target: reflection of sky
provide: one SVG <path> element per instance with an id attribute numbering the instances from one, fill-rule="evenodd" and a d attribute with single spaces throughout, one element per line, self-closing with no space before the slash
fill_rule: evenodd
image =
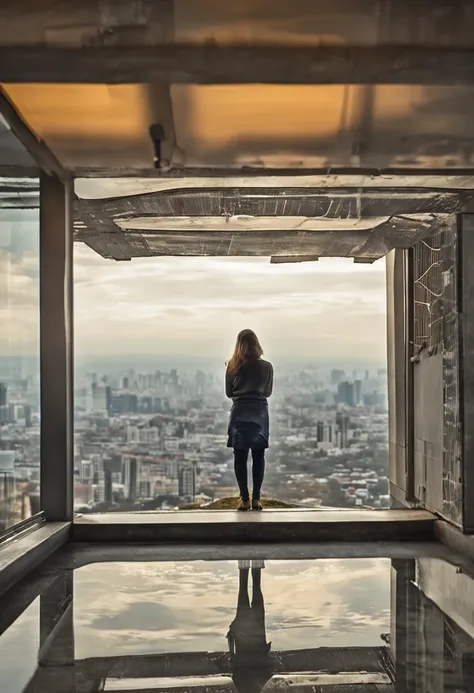
<path id="1" fill-rule="evenodd" d="M 226 635 L 236 610 L 238 587 L 237 563 L 231 561 L 159 562 L 93 564 L 74 572 L 75 658 L 160 652 L 223 651 L 227 649 Z M 390 616 L 390 561 L 386 559 L 329 559 L 331 560 L 270 561 L 262 574 L 262 587 L 265 601 L 267 636 L 274 650 L 311 648 L 321 646 L 365 646 L 382 645 L 381 634 L 389 632 Z"/>
<path id="2" fill-rule="evenodd" d="M 40 601 L 38 597 L 23 613 L 9 629 L 0 636 L 0 692 L 5 693 L 22 693 L 36 670 L 39 645 L 39 635 L 40 631 L 39 620 L 39 605 Z"/>

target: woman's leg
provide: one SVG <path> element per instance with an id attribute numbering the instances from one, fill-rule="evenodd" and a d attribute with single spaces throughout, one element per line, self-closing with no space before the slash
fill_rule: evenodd
<path id="1" fill-rule="evenodd" d="M 253 492 L 252 494 L 253 500 L 260 500 L 260 495 L 262 483 L 263 483 L 265 467 L 265 450 L 263 449 L 252 450 L 252 454 L 253 466 L 252 470 L 253 482 Z"/>
<path id="2" fill-rule="evenodd" d="M 242 450 L 234 449 L 234 469 L 237 482 L 239 487 L 241 500 L 245 502 L 249 502 L 249 495 L 247 473 L 248 450 Z"/>

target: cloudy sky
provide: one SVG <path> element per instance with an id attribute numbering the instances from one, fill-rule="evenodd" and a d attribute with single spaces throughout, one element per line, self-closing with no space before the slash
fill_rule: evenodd
<path id="1" fill-rule="evenodd" d="M 176 360 L 203 361 L 221 364 L 229 357 L 238 331 L 249 326 L 260 336 L 267 357 L 278 362 L 323 362 L 333 365 L 383 365 L 386 357 L 385 290 L 385 260 L 371 265 L 355 265 L 350 261 L 341 259 L 321 260 L 316 263 L 271 265 L 268 258 L 174 258 L 170 257 L 134 259 L 130 262 L 117 262 L 104 259 L 82 244 L 75 244 L 75 324 L 76 356 L 78 360 L 120 359 L 134 366 L 133 359 Z M 38 350 L 38 235 L 36 219 L 26 220 L 22 209 L 22 219 L 14 223 L 1 221 L 0 238 L 0 320 L 8 328 L 0 332 L 0 356 L 32 357 Z"/>
<path id="2" fill-rule="evenodd" d="M 228 647 L 226 636 L 236 613 L 238 593 L 238 563 L 234 561 L 173 561 L 149 562 L 94 563 L 74 571 L 74 651 L 75 659 L 174 652 L 225 652 Z M 268 561 L 262 573 L 262 591 L 264 596 L 266 636 L 274 651 L 319 647 L 382 646 L 381 635 L 390 631 L 390 559 L 341 559 Z M 10 693 L 21 693 L 36 669 L 40 642 L 40 601 L 38 597 L 0 638 L 0 690 Z M 61 577 L 57 582 L 51 589 L 61 589 Z"/>
<path id="3" fill-rule="evenodd" d="M 93 564 L 75 571 L 74 596 L 75 658 L 169 652 L 226 651 L 228 627 L 236 615 L 238 591 L 238 565 L 236 561 L 193 561 L 189 562 L 154 562 Z M 265 621 L 267 636 L 274 650 L 301 649 L 323 646 L 341 647 L 358 646 L 378 646 L 382 644 L 381 635 L 390 630 L 390 561 L 386 559 L 330 559 L 326 560 L 268 561 L 262 573 L 262 588 L 265 604 Z"/>
<path id="4" fill-rule="evenodd" d="M 357 265 L 342 259 L 323 260 L 316 263 L 270 265 L 269 258 L 147 258 L 118 263 L 105 260 L 83 245 L 75 246 L 75 332 L 77 357 L 144 356 L 187 358 L 196 356 L 221 362 L 227 358 L 239 329 L 250 327 L 260 335 L 267 357 L 275 359 L 378 364 L 384 365 L 386 348 L 385 299 L 385 260 L 371 265 Z"/>

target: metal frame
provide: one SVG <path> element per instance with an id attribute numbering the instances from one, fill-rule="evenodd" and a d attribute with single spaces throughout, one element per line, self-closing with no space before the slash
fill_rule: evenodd
<path id="1" fill-rule="evenodd" d="M 110 84 L 147 83 L 173 84 L 180 83 L 205 84 L 357 84 L 364 85 L 385 84 L 472 85 L 474 81 L 474 52 L 471 47 L 429 46 L 399 44 L 370 46 L 358 45 L 275 46 L 243 44 L 239 45 L 193 44 L 166 43 L 157 45 L 141 45 L 60 47 L 48 45 L 4 45 L 0 47 L 0 81 L 7 83 L 106 83 Z"/>
<path id="2" fill-rule="evenodd" d="M 406 366 L 405 379 L 405 405 L 406 439 L 405 469 L 406 483 L 406 500 L 412 503 L 418 500 L 415 492 L 414 427 L 414 365 L 412 361 L 413 351 L 414 319 L 414 303 L 413 296 L 414 292 L 413 277 L 413 247 L 403 251 L 404 255 L 404 297 L 405 319 L 405 362 Z"/>
<path id="3" fill-rule="evenodd" d="M 472 424 L 474 413 L 474 364 L 472 358 L 472 345 L 474 341 L 474 277 L 472 273 L 472 259 L 474 255 L 474 215 L 464 215 L 459 215 L 458 226 L 458 260 L 459 264 L 458 283 L 459 290 L 458 297 L 459 305 L 458 309 L 461 316 L 459 335 L 459 347 L 460 353 L 459 366 L 461 374 L 460 383 L 460 410 L 462 449 L 462 526 L 465 533 L 474 534 L 474 461 L 473 457 L 474 443 L 474 430 Z"/>
<path id="4" fill-rule="evenodd" d="M 17 523 L 0 533 L 0 547 L 6 542 L 19 537 L 19 536 L 34 530 L 41 526 L 44 521 L 44 513 L 41 511 L 28 518 Z"/>
<path id="5" fill-rule="evenodd" d="M 42 172 L 40 176 L 40 351 L 41 373 L 41 506 L 47 521 L 71 521 L 73 516 L 73 454 L 74 398 L 73 385 L 73 288 L 72 181 L 63 184 L 57 177 Z"/>

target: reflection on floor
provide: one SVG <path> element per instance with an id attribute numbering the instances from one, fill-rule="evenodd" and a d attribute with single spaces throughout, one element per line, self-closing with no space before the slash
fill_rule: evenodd
<path id="1" fill-rule="evenodd" d="M 253 693 L 290 690 L 294 693 L 423 693 L 466 692 L 474 690 L 474 584 L 467 564 L 433 544 L 420 551 L 413 547 L 391 551 L 392 557 L 308 558 L 301 551 L 301 558 L 283 559 L 275 557 L 275 549 L 260 548 L 260 559 L 251 551 L 244 560 L 240 549 L 233 561 L 210 550 L 208 560 L 172 560 L 170 547 L 165 557 L 159 547 L 146 551 L 123 547 L 123 560 L 117 560 L 117 547 L 94 563 L 101 550 L 94 549 L 93 556 L 79 548 L 57 554 L 41 571 L 0 600 L 0 690 L 10 693 L 55 693 L 132 692 Z"/>

